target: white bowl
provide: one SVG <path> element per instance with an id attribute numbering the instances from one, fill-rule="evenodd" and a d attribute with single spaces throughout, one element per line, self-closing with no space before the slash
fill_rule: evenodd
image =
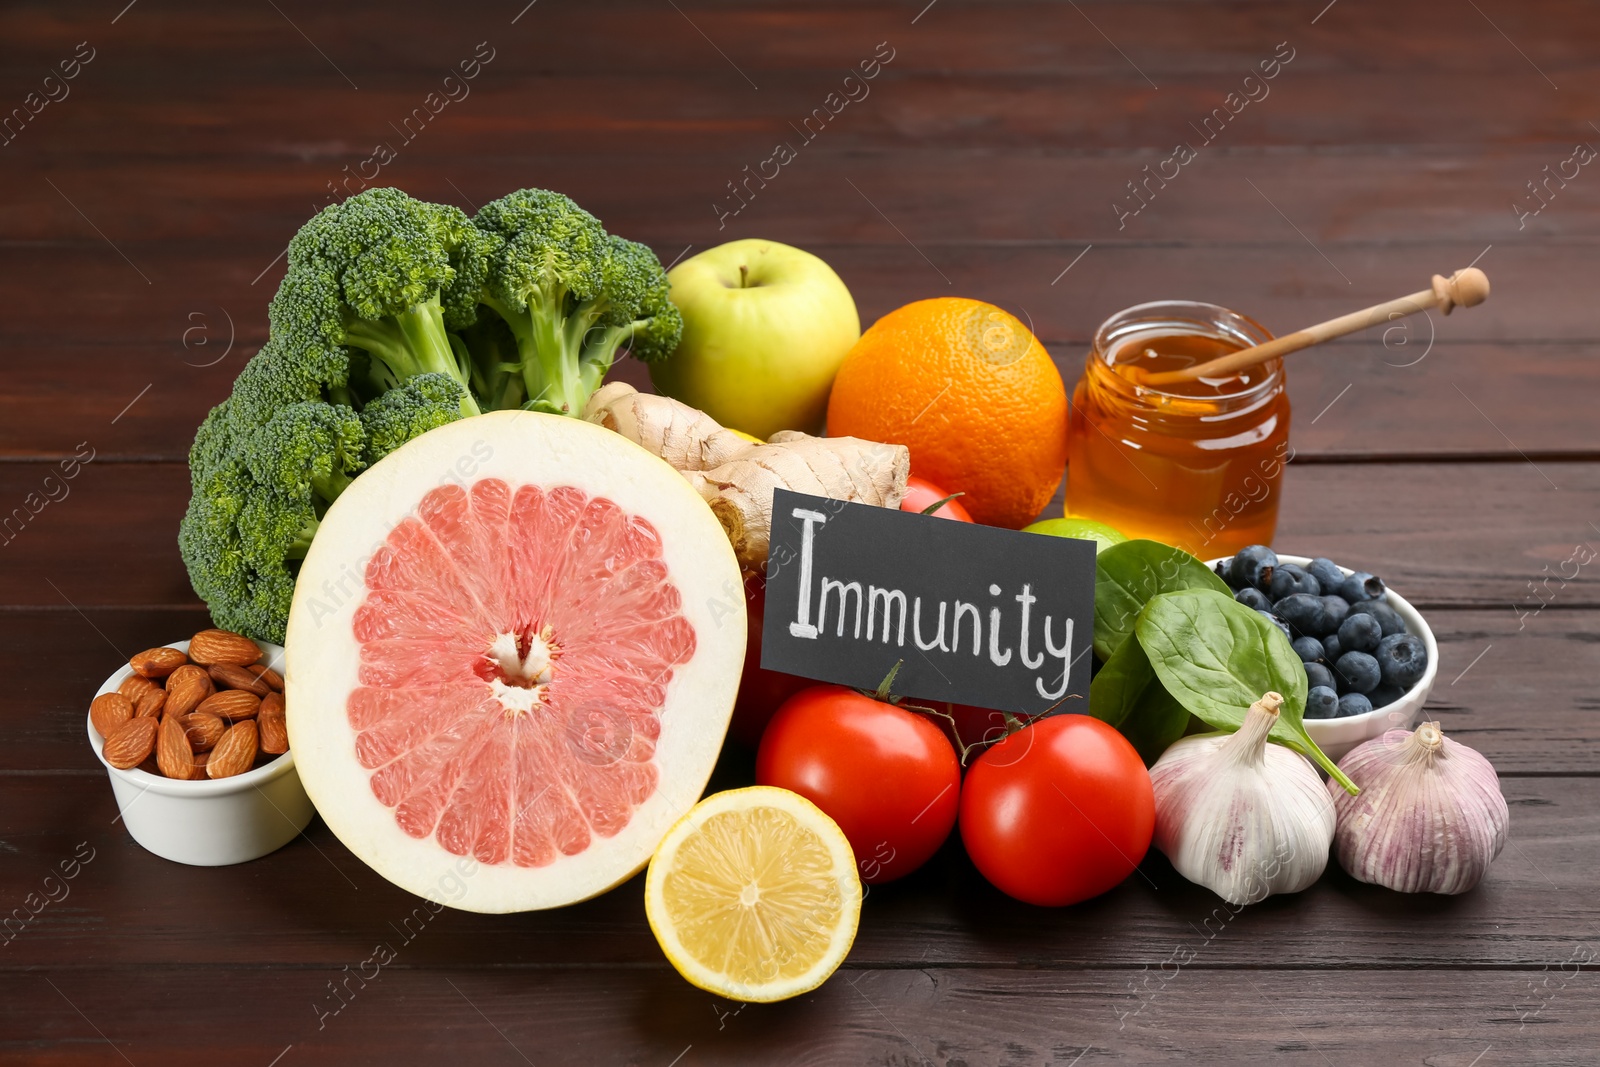
<path id="1" fill-rule="evenodd" d="M 1439 655 L 1435 637 L 1421 614 L 1390 587 L 1385 600 L 1407 625 L 1408 632 L 1421 638 L 1425 645 L 1428 661 L 1423 678 L 1392 703 L 1364 714 L 1334 719 L 1304 719 L 1304 725 L 1311 738 L 1335 764 L 1358 744 L 1381 735 L 1389 729 L 1408 729 L 1424 705 L 1436 677 Z M 1311 558 L 1278 553 L 1279 562 L 1307 565 Z M 1207 562 L 1213 567 L 1227 556 Z M 1355 572 L 1342 566 L 1341 570 L 1347 575 Z"/>
<path id="2" fill-rule="evenodd" d="M 104 740 L 90 720 L 87 727 L 90 746 L 108 771 L 122 819 L 132 837 L 147 850 L 166 859 L 191 865 L 216 866 L 240 863 L 271 853 L 299 835 L 316 814 L 295 769 L 292 751 L 244 774 L 216 780 L 180 781 L 137 769 L 123 770 L 109 766 L 102 755 Z M 282 675 L 284 660 L 283 647 L 261 641 L 268 665 Z M 133 670 L 125 665 L 102 684 L 95 696 L 116 691 Z M 167 645 L 187 652 L 188 640 Z"/>

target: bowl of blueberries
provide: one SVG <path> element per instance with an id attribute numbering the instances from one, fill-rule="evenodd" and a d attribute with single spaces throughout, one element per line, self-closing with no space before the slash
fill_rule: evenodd
<path id="1" fill-rule="evenodd" d="M 1345 568 L 1328 559 L 1281 555 L 1266 546 L 1252 545 L 1229 557 L 1211 561 L 1211 566 L 1233 591 L 1237 601 L 1266 615 L 1289 637 L 1306 670 L 1309 691 L 1303 718 L 1310 737 L 1335 762 L 1359 743 L 1392 729 L 1409 727 L 1423 706 L 1436 676 L 1438 648 L 1433 634 L 1420 613 L 1375 575 Z"/>

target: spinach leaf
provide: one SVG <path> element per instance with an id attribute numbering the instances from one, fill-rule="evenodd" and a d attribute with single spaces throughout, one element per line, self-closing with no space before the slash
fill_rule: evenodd
<path id="1" fill-rule="evenodd" d="M 1153 765 L 1172 744 L 1183 737 L 1193 717 L 1187 708 L 1166 691 L 1158 681 L 1147 688 L 1136 711 L 1123 725 L 1121 731 L 1135 748 L 1147 766 Z M 1124 642 L 1128 645 L 1138 645 L 1137 640 Z"/>
<path id="2" fill-rule="evenodd" d="M 1138 615 L 1150 599 L 1162 593 L 1191 588 L 1208 589 L 1231 596 L 1231 591 L 1223 580 L 1201 561 L 1183 550 L 1150 540 L 1132 540 L 1111 546 L 1097 555 L 1093 643 L 1095 652 L 1102 662 L 1108 662 L 1116 650 L 1133 631 Z"/>
<path id="3" fill-rule="evenodd" d="M 1134 640 L 1122 643 L 1092 679 L 1090 691 L 1090 715 L 1126 733 L 1125 725 L 1156 677 L 1148 658 L 1139 642 Z"/>
<path id="4" fill-rule="evenodd" d="M 1153 764 L 1168 747 L 1182 736 L 1190 721 L 1190 712 L 1167 693 L 1158 679 L 1139 640 L 1125 640 L 1096 675 L 1091 685 L 1090 714 L 1115 727 L 1132 743 L 1146 764 Z"/>
<path id="5" fill-rule="evenodd" d="M 1285 699 L 1270 736 L 1312 759 L 1352 794 L 1358 791 L 1306 733 L 1302 720 L 1308 686 L 1304 669 L 1287 638 L 1268 618 L 1225 595 L 1205 588 L 1164 593 L 1151 600 L 1139 615 L 1134 632 L 1164 690 L 1196 717 L 1221 730 L 1234 731 L 1242 725 L 1251 704 L 1267 691 L 1279 692 Z"/>

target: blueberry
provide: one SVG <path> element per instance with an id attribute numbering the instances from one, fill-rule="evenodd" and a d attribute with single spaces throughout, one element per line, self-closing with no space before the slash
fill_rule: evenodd
<path id="1" fill-rule="evenodd" d="M 1392 607 L 1384 601 L 1375 599 L 1360 602 L 1350 607 L 1351 614 L 1369 614 L 1379 621 L 1382 634 L 1386 636 L 1407 633 L 1405 622 Z"/>
<path id="2" fill-rule="evenodd" d="M 1360 601 L 1382 597 L 1386 588 L 1382 580 L 1367 572 L 1356 572 L 1346 577 L 1336 591 L 1342 597 L 1353 604 Z"/>
<path id="3" fill-rule="evenodd" d="M 1292 638 L 1291 630 L 1286 621 L 1276 614 L 1267 610 L 1256 609 L 1264 616 L 1280 629 L 1286 637 Z"/>
<path id="4" fill-rule="evenodd" d="M 1380 621 L 1371 614 L 1361 613 L 1348 616 L 1337 631 L 1342 651 L 1346 653 L 1353 651 L 1368 653 L 1375 652 L 1383 636 Z"/>
<path id="5" fill-rule="evenodd" d="M 1304 667 L 1310 689 L 1320 686 L 1336 691 L 1336 684 L 1332 673 L 1327 666 L 1319 662 L 1306 662 Z"/>
<path id="6" fill-rule="evenodd" d="M 1217 561 L 1214 566 L 1214 572 L 1226 583 L 1231 587 L 1235 586 L 1231 578 L 1231 569 L 1232 559 L 1229 557 Z"/>
<path id="7" fill-rule="evenodd" d="M 1293 594 L 1277 601 L 1273 608 L 1274 612 L 1286 620 L 1297 633 L 1314 638 L 1319 638 L 1328 632 L 1323 604 L 1320 597 L 1304 594 Z"/>
<path id="8" fill-rule="evenodd" d="M 1381 680 L 1381 672 L 1376 659 L 1368 653 L 1360 651 L 1347 651 L 1336 661 L 1334 669 L 1336 676 L 1343 680 L 1345 690 L 1363 694 L 1370 692 L 1378 686 Z"/>
<path id="9" fill-rule="evenodd" d="M 1350 612 L 1350 604 L 1339 596 L 1330 594 L 1321 597 L 1327 621 L 1328 633 L 1336 632 Z"/>
<path id="10" fill-rule="evenodd" d="M 1368 697 L 1358 692 L 1349 692 L 1338 698 L 1337 717 L 1348 717 L 1367 713 L 1373 710 L 1373 706 Z"/>
<path id="11" fill-rule="evenodd" d="M 1334 562 L 1326 558 L 1320 557 L 1312 560 L 1305 568 L 1310 575 L 1316 578 L 1323 590 L 1330 592 L 1337 590 L 1344 580 L 1344 573 Z"/>
<path id="12" fill-rule="evenodd" d="M 1278 563 L 1277 555 L 1269 548 L 1263 545 L 1251 545 L 1240 550 L 1233 558 L 1230 565 L 1230 573 L 1231 583 L 1235 588 L 1252 587 L 1264 589 Z"/>
<path id="13" fill-rule="evenodd" d="M 1325 659 L 1329 664 L 1336 663 L 1344 651 L 1340 643 L 1337 633 L 1333 633 L 1322 638 L 1325 654 Z"/>
<path id="14" fill-rule="evenodd" d="M 1393 703 L 1405 694 L 1403 689 L 1386 684 L 1381 684 L 1370 693 L 1366 694 L 1373 708 L 1380 708 Z"/>
<path id="15" fill-rule="evenodd" d="M 1379 666 L 1384 683 L 1405 690 L 1416 684 L 1424 674 L 1428 661 L 1425 645 L 1421 638 L 1410 634 L 1398 633 L 1383 638 L 1378 647 L 1375 658 Z"/>
<path id="16" fill-rule="evenodd" d="M 1316 663 L 1322 660 L 1324 653 L 1321 641 L 1314 637 L 1301 636 L 1293 639 L 1292 646 L 1304 663 Z"/>
<path id="17" fill-rule="evenodd" d="M 1271 576 L 1268 594 L 1275 602 L 1289 595 L 1299 594 L 1320 595 L 1321 585 L 1298 564 L 1284 563 L 1275 568 Z"/>
<path id="18" fill-rule="evenodd" d="M 1265 594 L 1255 588 L 1246 586 L 1235 593 L 1235 601 L 1253 609 L 1265 612 L 1270 612 L 1272 604 Z"/>
<path id="19" fill-rule="evenodd" d="M 1336 692 L 1331 688 L 1323 686 L 1313 686 L 1308 693 L 1303 718 L 1308 719 L 1331 719 L 1338 715 L 1341 702 Z"/>

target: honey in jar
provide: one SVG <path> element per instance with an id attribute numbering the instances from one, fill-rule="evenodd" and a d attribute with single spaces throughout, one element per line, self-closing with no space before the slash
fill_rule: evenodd
<path id="1" fill-rule="evenodd" d="M 1275 533 L 1283 468 L 1293 455 L 1288 442 L 1290 411 L 1281 359 L 1215 377 L 1154 387 L 1142 382 L 1144 375 L 1186 368 L 1271 339 L 1271 334 L 1252 320 L 1215 305 L 1181 300 L 1143 304 L 1118 313 L 1099 327 L 1073 398 L 1069 429 L 1066 514 L 1102 521 L 1135 538 L 1147 538 L 1175 545 L 1203 559 L 1228 555 L 1250 544 L 1270 544 Z"/>

